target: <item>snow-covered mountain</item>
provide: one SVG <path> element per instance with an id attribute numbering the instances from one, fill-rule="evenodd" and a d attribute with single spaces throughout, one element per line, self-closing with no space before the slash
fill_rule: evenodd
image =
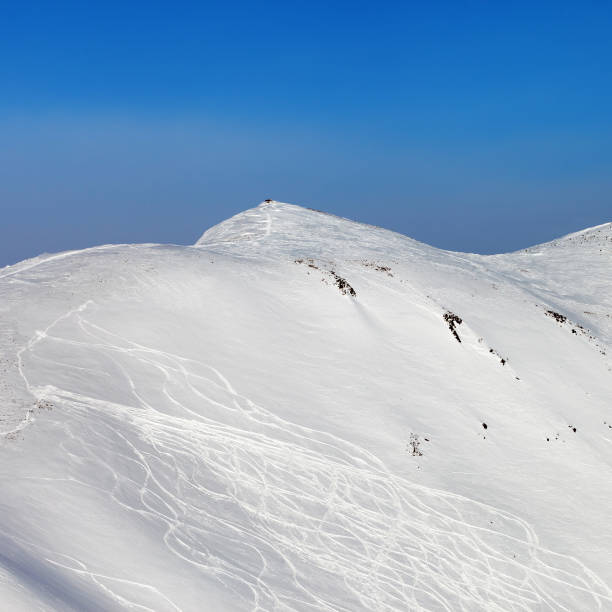
<path id="1" fill-rule="evenodd" d="M 195 246 L 113 245 L 38 257 L 0 270 L 0 604 L 2 610 L 306 611 L 459 610 L 612 610 L 612 224 L 606 224 L 516 253 L 488 256 L 442 251 L 389 231 L 288 204 L 266 202 L 207 230 Z"/>

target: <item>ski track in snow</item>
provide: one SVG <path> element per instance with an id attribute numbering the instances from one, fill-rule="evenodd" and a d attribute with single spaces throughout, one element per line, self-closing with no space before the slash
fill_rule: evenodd
<path id="1" fill-rule="evenodd" d="M 48 558 L 44 559 L 50 564 L 71 572 L 87 577 L 103 592 L 109 596 L 122 607 L 127 608 L 144 610 L 150 612 L 155 612 L 161 608 L 152 608 L 128 599 L 114 591 L 108 585 L 108 583 L 120 583 L 139 590 L 141 589 L 153 594 L 157 599 L 157 607 L 163 602 L 167 603 L 170 608 L 176 612 L 180 612 L 180 608 L 176 606 L 173 602 L 166 597 L 154 586 L 120 578 L 103 575 L 89 570 L 86 565 L 77 559 L 67 558 L 79 567 L 73 567 Z"/>
<path id="2" fill-rule="evenodd" d="M 243 608 L 258 612 L 266 610 L 437 610 L 454 611 L 612 610 L 612 591 L 594 574 L 574 558 L 543 549 L 530 526 L 517 517 L 467 498 L 414 484 L 389 472 L 373 454 L 330 434 L 285 421 L 237 391 L 223 373 L 211 365 L 138 344 L 97 325 L 86 317 L 91 301 L 59 317 L 42 332 L 38 332 L 20 352 L 20 372 L 33 395 L 55 403 L 68 437 L 62 446 L 68 459 L 85 459 L 96 466 L 94 473 L 109 476 L 113 486 L 105 485 L 107 479 L 69 477 L 87 487 L 103 488 L 117 508 L 161 525 L 167 551 L 236 592 Z M 52 386 L 48 380 L 28 380 L 21 365 L 23 358 L 48 360 L 57 343 L 105 354 L 114 364 L 130 390 L 134 402 L 114 403 Z M 54 568 L 84 576 L 122 608 L 150 610 L 144 602 L 153 594 L 159 599 L 155 609 L 180 610 L 155 587 L 89 569 L 86 559 L 70 559 L 59 549 L 42 555 Z M 157 372 L 157 389 L 142 388 L 133 372 Z M 99 450 L 112 448 L 112 464 Z M 51 334 L 61 320 L 63 335 Z M 129 465 L 131 469 L 118 471 L 116 466 Z M 75 366 L 57 361 L 58 368 Z M 65 323 L 73 323 L 69 335 Z"/>
<path id="3" fill-rule="evenodd" d="M 40 266 L 57 260 L 61 260 L 75 255 L 79 255 L 85 253 L 100 251 L 111 250 L 124 245 L 116 245 L 111 244 L 92 247 L 80 250 L 75 250 L 67 251 L 43 257 L 36 258 L 30 263 L 23 262 L 0 269 L 0 279 L 16 275 L 33 269 Z"/>
<path id="4" fill-rule="evenodd" d="M 271 235 L 272 231 L 272 217 L 269 211 L 265 210 L 266 219 L 265 230 L 265 237 L 267 237 Z"/>
<path id="5" fill-rule="evenodd" d="M 25 351 L 31 351 L 36 344 L 47 337 L 48 332 L 60 322 L 70 317 L 77 312 L 83 311 L 91 302 L 87 301 L 76 308 L 72 309 L 58 317 L 53 321 L 43 330 L 38 330 L 22 348 L 16 353 L 17 363 L 17 369 L 21 378 L 24 382 L 27 391 L 37 399 L 40 399 L 35 390 L 31 387 L 27 378 L 23 370 L 23 361 L 22 357 Z M 23 429 L 32 421 L 33 409 L 27 409 L 22 419 L 17 426 L 5 431 L 0 431 L 0 436 L 4 436 L 17 433 Z"/>

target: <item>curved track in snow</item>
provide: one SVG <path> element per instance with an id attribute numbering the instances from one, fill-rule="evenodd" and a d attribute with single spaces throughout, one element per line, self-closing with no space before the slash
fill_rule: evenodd
<path id="1" fill-rule="evenodd" d="M 23 358 L 33 363 L 50 359 L 61 345 L 83 352 L 94 351 L 108 360 L 107 374 L 131 391 L 132 403 L 116 403 L 55 386 L 43 375 L 27 382 L 34 393 L 57 407 L 66 436 L 61 448 L 73 468 L 69 479 L 107 494 L 119 512 L 135 514 L 160 526 L 167 551 L 234 592 L 241 608 L 253 610 L 440 610 L 453 611 L 604 610 L 612 608 L 612 591 L 578 560 L 542 549 L 530 525 L 516 517 L 463 497 L 417 485 L 394 475 L 372 454 L 333 435 L 287 422 L 241 394 L 216 367 L 136 343 L 96 324 L 88 317 L 89 303 L 61 317 L 61 334 L 52 325 L 25 346 Z M 45 557 L 61 572 L 81 574 L 124 608 L 176 610 L 180 607 L 151 585 L 90 570 L 85 559 L 68 559 L 61 549 L 46 552 Z M 67 360 L 54 362 L 54 371 L 76 367 Z"/>

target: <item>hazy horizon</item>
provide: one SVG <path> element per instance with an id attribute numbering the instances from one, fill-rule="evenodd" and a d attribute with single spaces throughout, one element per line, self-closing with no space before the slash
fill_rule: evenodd
<path id="1" fill-rule="evenodd" d="M 44 251 L 33 253 L 15 261 L 4 262 L 0 261 L 0 268 L 13 265 L 27 259 L 41 255 L 65 251 L 85 249 L 93 247 L 111 244 L 141 244 L 152 243 L 189 246 L 194 244 L 205 231 L 231 217 L 244 211 L 255 207 L 264 200 L 260 199 L 256 202 L 221 219 L 216 223 L 203 227 L 195 232 L 193 241 L 188 242 L 156 241 L 149 240 L 116 242 L 105 242 L 86 244 L 77 239 L 73 242 L 79 246 L 60 248 L 55 251 Z M 442 245 L 428 242 L 405 232 L 369 221 L 322 209 L 315 209 L 323 212 L 333 214 L 350 220 L 371 225 L 399 233 L 439 248 L 451 251 L 471 253 L 490 254 L 503 254 L 555 240 L 569 234 L 608 223 L 611 221 L 605 221 L 592 225 L 570 229 L 560 234 L 551 235 L 536 242 L 525 244 L 506 250 L 482 252 L 472 249 L 450 249 Z M 294 202 L 284 202 L 286 203 L 311 208 L 307 205 Z M 282 201 L 275 198 L 269 198 L 278 201 Z"/>

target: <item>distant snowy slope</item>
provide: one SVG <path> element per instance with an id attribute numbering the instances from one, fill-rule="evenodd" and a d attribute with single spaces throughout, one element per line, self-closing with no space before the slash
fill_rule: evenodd
<path id="1" fill-rule="evenodd" d="M 267 202 L 207 230 L 195 246 L 116 245 L 40 257 L 0 270 L 0 606 L 9 610 L 465 610 L 612 610 L 612 527 L 609 520 L 612 475 L 612 223 L 516 253 L 488 256 L 442 251 L 390 231 L 287 204 Z"/>

